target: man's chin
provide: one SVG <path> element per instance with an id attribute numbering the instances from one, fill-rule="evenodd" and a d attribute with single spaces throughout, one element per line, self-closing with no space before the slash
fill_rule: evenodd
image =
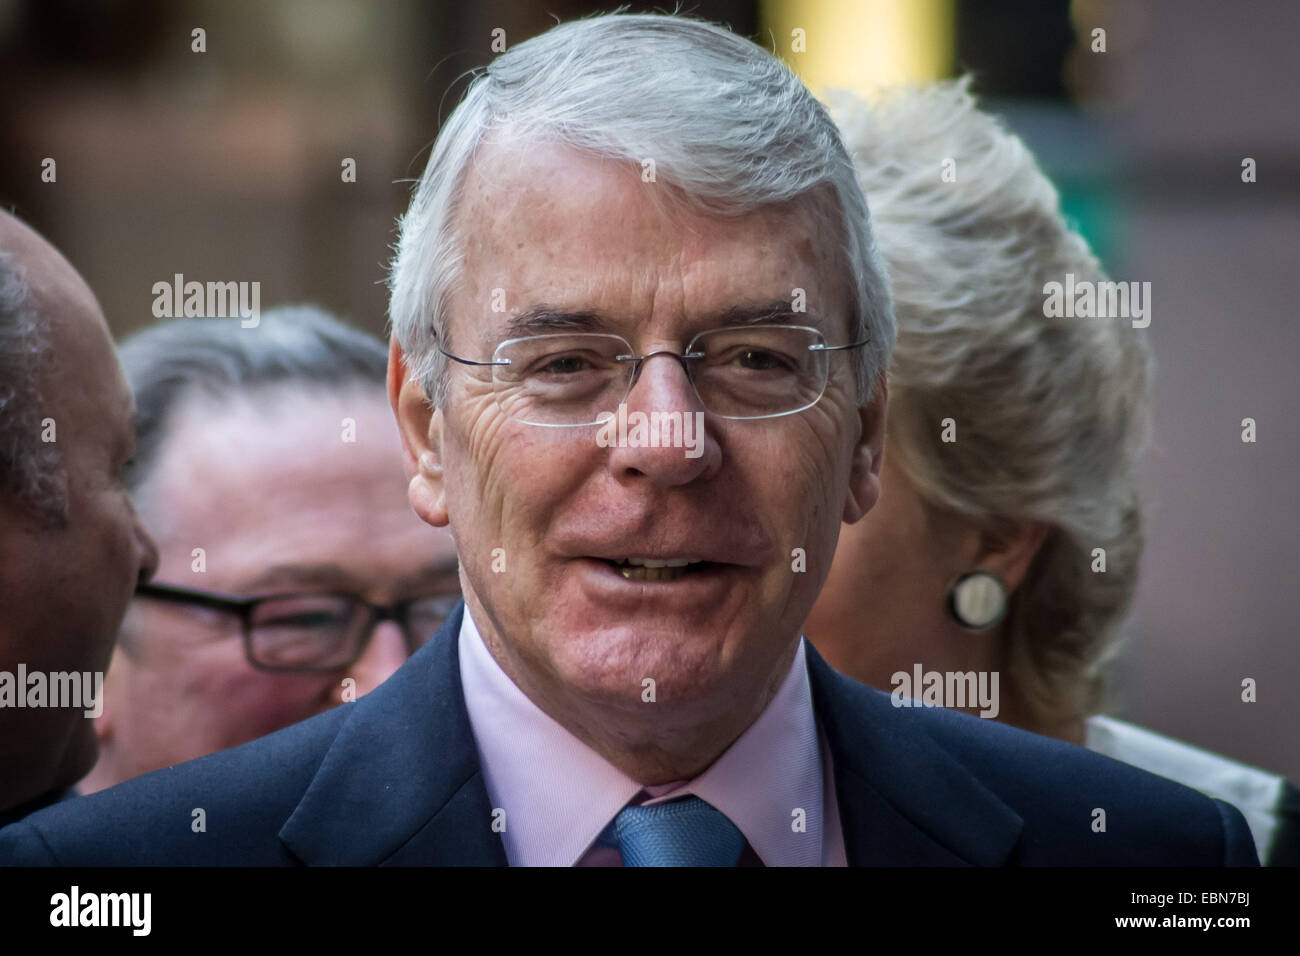
<path id="1" fill-rule="evenodd" d="M 676 630 L 659 621 L 657 626 L 638 627 L 625 622 L 608 628 L 568 630 L 564 647 L 551 658 L 564 686 L 588 702 L 616 708 L 643 708 L 650 704 L 707 702 L 736 683 L 735 661 L 728 660 L 727 650 L 720 638 L 712 642 L 701 638 L 707 631 Z"/>

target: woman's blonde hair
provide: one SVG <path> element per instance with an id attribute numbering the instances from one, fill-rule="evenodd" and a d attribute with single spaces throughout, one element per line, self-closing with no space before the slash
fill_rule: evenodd
<path id="1" fill-rule="evenodd" d="M 1039 720 L 1082 717 L 1097 708 L 1100 690 L 1099 668 L 1134 595 L 1142 540 L 1134 465 L 1147 428 L 1147 388 L 1151 362 L 1145 331 L 1120 318 L 1049 318 L 1044 316 L 1044 286 L 1073 274 L 1075 282 L 1107 280 L 1085 240 L 1064 222 L 1056 191 L 1021 140 L 976 107 L 966 79 L 887 92 L 869 104 L 847 93 L 833 96 L 831 108 L 855 162 L 890 277 L 899 332 L 890 372 L 889 449 L 896 463 L 931 505 L 993 523 L 1005 518 L 1038 519 L 1051 529 L 1010 603 L 1001 665 L 1016 692 Z M 943 419 L 955 422 L 956 441 L 942 441 Z M 1097 548 L 1104 549 L 1105 572 L 1093 571 Z"/>

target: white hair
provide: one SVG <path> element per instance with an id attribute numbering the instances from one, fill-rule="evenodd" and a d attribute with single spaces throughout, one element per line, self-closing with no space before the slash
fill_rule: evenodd
<path id="1" fill-rule="evenodd" d="M 1142 544 L 1134 465 L 1147 432 L 1147 389 L 1151 360 L 1145 332 L 1120 319 L 1045 318 L 1043 285 L 1073 272 L 1077 280 L 1104 281 L 1106 276 L 1084 240 L 1063 220 L 1056 191 L 1021 140 L 975 106 L 966 79 L 887 93 L 869 105 L 847 93 L 833 98 L 833 108 L 872 203 L 877 238 L 889 271 L 899 330 L 890 376 L 888 446 L 902 470 L 930 504 L 983 521 L 1028 517 L 1052 528 L 1012 601 L 1006 628 L 1006 660 L 1017 690 L 1040 716 L 1080 717 L 1096 705 L 1099 689 L 1097 671 L 1133 596 Z M 1090 571 L 1093 548 L 1106 549 L 1106 574 Z M 941 441 L 941 421 L 956 419 L 957 442 Z M 945 159 L 955 159 L 956 182 L 944 181 L 940 170 Z"/>
<path id="2" fill-rule="evenodd" d="M 401 226 L 390 276 L 391 329 L 406 355 L 412 375 L 436 404 L 445 399 L 445 361 L 434 345 L 449 349 L 447 307 L 464 259 L 455 220 L 460 191 L 476 151 L 490 132 L 556 142 L 639 165 L 646 156 L 655 159 L 657 179 L 670 183 L 693 208 L 718 217 L 740 215 L 768 204 L 805 198 L 834 237 L 842 261 L 826 264 L 826 275 L 847 275 L 856 338 L 870 342 L 855 355 L 859 402 L 868 401 L 874 381 L 887 365 L 895 333 L 887 286 L 873 245 L 868 210 L 840 135 L 824 109 L 785 65 L 761 48 L 719 26 L 674 15 L 612 14 L 561 24 L 504 52 L 475 78 L 442 129 Z"/>

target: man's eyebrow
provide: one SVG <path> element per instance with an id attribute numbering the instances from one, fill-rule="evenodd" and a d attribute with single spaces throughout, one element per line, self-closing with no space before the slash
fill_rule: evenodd
<path id="1" fill-rule="evenodd" d="M 526 309 L 511 319 L 507 325 L 506 334 L 510 338 L 561 332 L 605 332 L 618 323 L 599 310 L 569 310 L 538 304 Z M 792 324 L 824 327 L 821 315 L 811 311 L 796 311 L 789 300 L 770 300 L 761 302 L 735 305 L 713 316 L 710 321 L 711 327 L 771 324 Z"/>
<path id="2" fill-rule="evenodd" d="M 240 583 L 240 591 L 250 593 L 274 588 L 304 586 L 325 588 L 349 592 L 356 584 L 355 580 L 342 566 L 331 564 L 309 565 L 294 565 L 275 565 Z"/>
<path id="3" fill-rule="evenodd" d="M 534 305 L 522 311 L 508 322 L 506 330 L 507 337 L 514 338 L 560 332 L 588 332 L 606 330 L 612 323 L 609 317 L 596 310 L 568 310 L 545 305 Z"/>
<path id="4" fill-rule="evenodd" d="M 807 325 L 814 327 L 822 327 L 823 321 L 820 315 L 812 311 L 796 311 L 789 300 L 772 300 L 764 302 L 736 305 L 716 315 L 715 320 L 719 326 L 777 324 Z"/>
<path id="5" fill-rule="evenodd" d="M 333 564 L 286 564 L 273 566 L 240 583 L 239 592 L 253 594 L 283 588 L 317 588 L 342 593 L 355 593 L 359 586 L 358 580 L 342 566 Z M 401 577 L 396 583 L 398 591 L 414 590 L 427 585 L 441 587 L 449 583 L 458 583 L 458 557 L 453 554 L 447 558 L 426 564 L 410 575 Z"/>

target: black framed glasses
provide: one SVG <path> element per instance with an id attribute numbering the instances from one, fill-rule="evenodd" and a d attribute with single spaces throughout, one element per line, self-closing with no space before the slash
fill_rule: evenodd
<path id="1" fill-rule="evenodd" d="M 772 418 L 797 413 L 815 405 L 825 392 L 829 374 L 829 353 L 863 347 L 868 340 L 839 346 L 827 345 L 819 329 L 800 325 L 764 324 L 721 328 L 701 332 L 692 339 L 683 353 L 661 350 L 638 356 L 630 343 L 619 335 L 599 333 L 552 333 L 505 340 L 496 347 L 491 361 L 474 361 L 437 349 L 447 358 L 469 366 L 490 367 L 496 403 L 508 417 L 527 424 L 558 427 L 600 424 L 614 414 L 630 393 L 646 360 L 662 354 L 679 360 L 704 410 L 718 417 L 738 420 Z"/>
<path id="2" fill-rule="evenodd" d="M 285 672 L 327 672 L 349 667 L 362 656 L 378 623 L 391 620 L 398 624 L 405 638 L 408 655 L 413 653 L 437 632 L 461 599 L 460 594 L 427 596 L 381 606 L 347 594 L 287 593 L 244 598 L 162 584 L 148 584 L 137 587 L 136 596 L 178 604 L 207 608 L 231 614 L 240 620 L 246 656 L 252 666 L 261 670 Z"/>

